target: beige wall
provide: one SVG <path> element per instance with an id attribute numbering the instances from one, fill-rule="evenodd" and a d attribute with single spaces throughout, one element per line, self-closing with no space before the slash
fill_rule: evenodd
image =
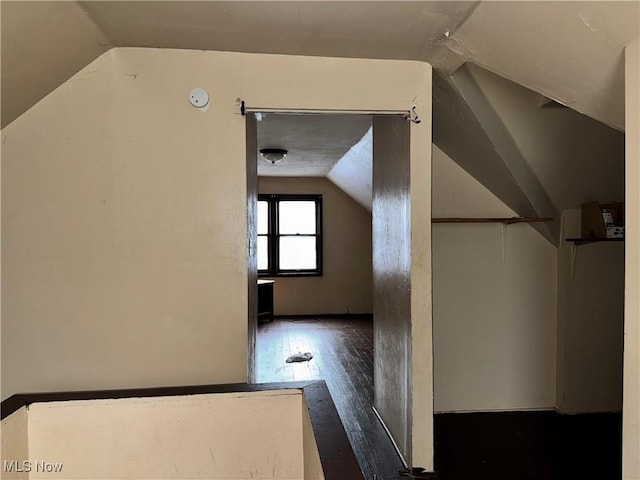
<path id="1" fill-rule="evenodd" d="M 624 402 L 623 407 L 623 479 L 628 480 L 640 480 L 640 39 L 628 46 L 625 53 L 626 65 L 625 73 L 626 97 L 625 124 L 626 136 L 626 232 L 625 253 L 626 257 L 625 282 Z"/>
<path id="2" fill-rule="evenodd" d="M 596 243 L 578 246 L 562 241 L 558 254 L 559 301 L 558 306 L 558 362 L 557 407 L 561 412 L 572 413 L 619 411 L 622 407 L 623 312 L 624 306 L 624 243 Z M 580 209 L 563 211 L 561 232 L 564 239 L 580 237 Z"/>
<path id="3" fill-rule="evenodd" d="M 21 391 L 65 390 L 244 381 L 247 377 L 248 298 L 245 118 L 239 114 L 238 97 L 250 107 L 293 109 L 375 110 L 407 110 L 415 102 L 425 134 L 411 141 L 411 160 L 423 166 L 417 191 L 429 191 L 430 65 L 421 62 L 262 55 L 163 49 L 118 48 L 108 51 L 2 130 L 2 398 Z M 421 241 L 415 270 L 416 306 L 412 310 L 420 366 L 417 378 L 421 394 L 415 402 L 420 424 L 417 460 L 428 469 L 432 466 L 431 352 L 429 236 L 417 228 L 412 237 Z M 208 110 L 197 110 L 187 101 L 188 91 L 197 86 L 208 89 L 211 101 Z M 415 214 L 429 211 L 428 200 L 417 205 Z"/>
<path id="4" fill-rule="evenodd" d="M 556 290 L 556 248 L 531 227 L 523 224 L 507 226 L 503 236 L 501 224 L 434 224 L 432 228 L 433 242 L 433 257 L 434 387 L 435 411 L 475 411 L 553 408 L 555 404 Z M 434 145 L 433 150 L 433 217 L 512 217 L 516 214 Z"/>
<path id="5" fill-rule="evenodd" d="M 304 480 L 324 480 L 325 478 L 315 437 L 309 411 L 305 403 L 302 408 L 302 442 L 304 465 Z"/>
<path id="6" fill-rule="evenodd" d="M 310 438 L 304 423 L 307 408 L 301 391 L 281 391 L 197 395 L 176 397 L 158 397 L 36 403 L 26 409 L 14 413 L 8 419 L 19 418 L 29 431 L 28 456 L 13 452 L 20 461 L 28 459 L 33 466 L 28 478 L 62 478 L 66 479 L 115 478 L 156 479 L 165 478 L 252 479 L 305 479 L 304 471 L 310 471 L 315 479 L 323 478 L 312 430 Z M 37 461 L 62 464 L 59 473 L 37 471 Z M 7 441 L 22 440 L 12 436 L 21 432 L 7 432 Z"/>
<path id="7" fill-rule="evenodd" d="M 0 453 L 0 467 L 2 474 L 2 478 L 8 480 L 23 480 L 29 478 L 28 468 L 23 462 L 30 459 L 29 450 L 28 411 L 26 407 L 22 407 L 0 422 L 0 440 L 1 444 Z M 11 465 L 11 472 L 5 470 L 6 461 Z M 21 474 L 18 469 L 22 470 Z"/>
<path id="8" fill-rule="evenodd" d="M 49 391 L 245 381 L 247 354 L 246 180 L 244 162 L 244 119 L 235 113 L 228 76 L 210 73 L 232 58 L 201 52 L 142 49 L 113 49 L 101 56 L 2 131 L 2 232 L 2 388 L 3 397 L 23 391 Z M 214 103 L 207 113 L 195 109 L 187 102 L 188 91 L 197 84 L 208 87 Z M 242 66 L 242 56 L 233 57 Z"/>
<path id="9" fill-rule="evenodd" d="M 314 177 L 299 178 L 281 177 L 259 177 L 258 188 L 260 193 L 323 194 L 323 275 L 319 277 L 276 278 L 274 289 L 275 315 L 312 314 L 372 313 L 372 305 L 371 214 L 326 178 Z"/>

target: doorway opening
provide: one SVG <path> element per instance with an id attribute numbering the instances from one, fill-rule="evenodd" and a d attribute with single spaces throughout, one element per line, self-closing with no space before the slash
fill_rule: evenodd
<path id="1" fill-rule="evenodd" d="M 376 329 L 374 325 L 374 263 L 373 230 L 375 213 L 374 202 L 374 116 L 358 114 L 318 114 L 258 113 L 247 117 L 249 216 L 250 245 L 256 246 L 249 258 L 250 342 L 250 372 L 253 360 L 253 382 L 301 381 L 322 379 L 326 381 L 366 478 L 396 476 L 405 465 L 374 409 L 374 399 L 386 396 L 375 393 L 375 377 L 391 366 L 384 359 L 385 344 L 374 352 Z M 258 153 L 264 149 L 286 151 L 286 156 L 276 162 Z M 286 363 L 289 356 L 307 353 L 313 356 L 310 361 Z M 408 158 L 408 134 L 405 145 L 393 150 Z M 400 411 L 397 423 L 405 427 L 406 411 Z M 408 333 L 400 328 L 396 337 L 401 338 Z M 397 236 L 408 241 L 403 229 Z M 382 327 L 389 313 L 383 310 Z M 404 442 L 405 432 L 400 427 L 400 436 Z M 409 128 L 400 116 L 398 123 Z M 250 293 L 258 281 L 257 293 Z M 273 293 L 271 300 L 266 298 L 270 289 Z"/>

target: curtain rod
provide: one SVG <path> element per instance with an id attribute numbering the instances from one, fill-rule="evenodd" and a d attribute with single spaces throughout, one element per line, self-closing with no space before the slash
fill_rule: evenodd
<path id="1" fill-rule="evenodd" d="M 402 110 L 368 110 L 346 109 L 318 109 L 296 108 L 274 108 L 247 106 L 244 100 L 238 99 L 240 107 L 240 112 L 243 116 L 249 113 L 260 113 L 291 114 L 341 114 L 364 115 L 400 115 L 410 120 L 414 123 L 420 123 L 421 121 L 416 111 L 416 107 L 414 104 L 410 109 Z"/>
<path id="2" fill-rule="evenodd" d="M 374 115 L 378 114 L 383 115 L 401 115 L 405 116 L 409 114 L 409 110 L 354 110 L 332 109 L 296 109 L 274 108 L 250 107 L 245 106 L 243 114 L 250 113 L 263 113 L 286 114 L 342 114 L 365 115 Z"/>
<path id="3" fill-rule="evenodd" d="M 247 105 L 245 101 L 238 98 L 236 101 L 240 108 L 240 114 L 245 115 L 248 113 L 285 113 L 307 115 L 327 113 L 332 114 L 359 115 L 410 115 L 415 108 L 403 110 L 386 110 L 382 109 L 378 110 L 339 109 L 337 108 L 284 108 L 262 107 L 256 107 Z"/>

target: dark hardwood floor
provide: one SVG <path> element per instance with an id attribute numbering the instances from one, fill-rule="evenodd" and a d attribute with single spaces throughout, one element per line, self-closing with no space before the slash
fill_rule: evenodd
<path id="1" fill-rule="evenodd" d="M 528 480 L 621 479 L 621 414 L 560 415 L 552 411 L 538 412 L 487 412 L 436 414 L 434 419 L 435 451 L 435 467 L 439 480 Z M 371 320 L 343 318 L 294 321 L 280 320 L 260 325 L 257 341 L 257 382 L 299 381 L 325 379 L 366 480 L 409 479 L 398 474 L 403 465 L 373 411 L 373 356 Z M 310 362 L 286 364 L 285 359 L 290 355 L 309 351 L 315 356 Z"/>
<path id="2" fill-rule="evenodd" d="M 373 400 L 373 356 L 372 323 L 371 319 L 342 318 L 338 319 L 296 320 L 278 320 L 268 323 L 260 324 L 257 339 L 257 382 L 300 381 L 316 379 L 322 379 L 326 382 L 366 480 L 407 479 L 399 476 L 399 470 L 404 469 L 403 465 L 386 433 L 372 410 Z M 299 352 L 310 352 L 314 355 L 312 361 L 286 364 L 286 357 Z"/>
<path id="3" fill-rule="evenodd" d="M 483 479 L 502 480 L 572 480 L 576 479 L 619 480 L 621 476 L 621 413 L 606 413 L 563 415 L 550 411 L 527 411 L 523 412 L 485 412 L 437 414 L 434 419 L 435 427 L 435 468 L 440 479 L 447 480 Z"/>

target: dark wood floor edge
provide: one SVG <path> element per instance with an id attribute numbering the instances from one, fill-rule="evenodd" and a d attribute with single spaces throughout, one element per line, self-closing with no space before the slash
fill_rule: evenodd
<path id="1" fill-rule="evenodd" d="M 428 471 L 423 468 L 419 467 L 411 467 L 399 472 L 400 476 L 405 476 L 409 479 L 422 480 L 438 480 L 439 478 L 437 473 L 433 471 Z"/>
<path id="2" fill-rule="evenodd" d="M 364 476 L 336 408 L 325 381 L 321 380 L 313 383 L 303 388 L 303 392 L 308 410 L 324 474 L 325 480 L 364 480 Z"/>
<path id="3" fill-rule="evenodd" d="M 315 382 L 309 381 L 303 382 L 285 382 L 250 384 L 242 383 L 157 387 L 126 389 L 93 390 L 83 391 L 47 392 L 16 394 L 1 402 L 1 419 L 5 418 L 22 407 L 37 403 L 61 401 L 110 399 L 188 395 L 192 395 L 213 393 L 254 392 L 284 389 L 302 389 Z"/>
<path id="4" fill-rule="evenodd" d="M 434 471 L 428 471 L 421 467 L 409 467 L 400 449 L 381 415 L 375 406 L 372 406 L 371 408 L 392 444 L 397 454 L 405 468 L 399 472 L 399 476 L 407 476 L 408 479 L 413 479 L 438 480 L 438 474 Z"/>
<path id="5" fill-rule="evenodd" d="M 298 320 L 323 319 L 373 319 L 373 313 L 345 313 L 343 314 L 307 314 L 285 315 L 274 315 L 273 318 L 277 320 L 285 320 L 289 319 Z"/>

